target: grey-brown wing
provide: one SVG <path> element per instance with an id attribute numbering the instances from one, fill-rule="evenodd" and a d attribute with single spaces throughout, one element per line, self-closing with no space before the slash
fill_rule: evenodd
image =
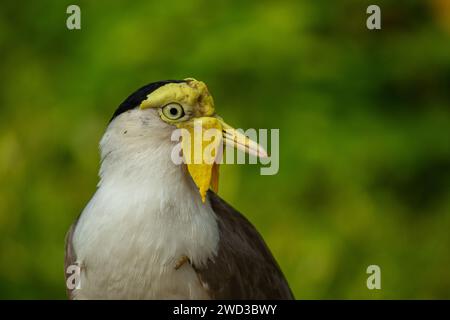
<path id="1" fill-rule="evenodd" d="M 203 284 L 205 284 L 212 299 L 294 299 L 293 295 L 286 280 L 273 256 L 259 233 L 247 219 L 213 192 L 209 192 L 210 203 L 217 217 L 220 236 L 218 252 L 216 257 L 203 266 L 193 266 Z"/>
<path id="2" fill-rule="evenodd" d="M 67 283 L 68 278 L 69 274 L 67 272 L 69 266 L 75 264 L 77 259 L 76 256 L 73 246 L 73 236 L 77 222 L 78 220 L 71 225 L 71 226 L 66 236 L 65 243 L 65 247 L 64 268 L 64 272 L 66 283 L 66 292 L 69 299 L 72 299 L 72 290 L 68 288 Z"/>

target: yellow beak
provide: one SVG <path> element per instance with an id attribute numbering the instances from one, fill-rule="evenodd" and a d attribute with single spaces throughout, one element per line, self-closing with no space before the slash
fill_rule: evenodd
<path id="1" fill-rule="evenodd" d="M 209 188 L 216 192 L 218 191 L 219 165 L 221 158 L 224 144 L 234 147 L 245 152 L 262 158 L 267 157 L 267 153 L 261 146 L 227 124 L 219 117 L 213 116 L 211 117 L 200 117 L 186 122 L 179 125 L 180 128 L 186 129 L 182 131 L 182 144 L 183 156 L 189 172 L 194 182 L 198 188 L 203 202 L 206 200 L 206 194 Z"/>
<path id="2" fill-rule="evenodd" d="M 261 158 L 265 158 L 268 156 L 267 153 L 263 147 L 243 134 L 227 124 L 220 119 L 222 126 L 223 138 L 225 144 L 238 149 L 247 153 Z"/>

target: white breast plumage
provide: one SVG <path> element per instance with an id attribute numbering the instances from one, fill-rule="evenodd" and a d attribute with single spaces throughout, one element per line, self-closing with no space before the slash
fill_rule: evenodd
<path id="1" fill-rule="evenodd" d="M 101 142 L 102 154 L 101 182 L 96 193 L 82 213 L 75 230 L 72 243 L 78 261 L 82 266 L 80 289 L 73 291 L 74 299 L 208 299 L 206 291 L 190 264 L 186 263 L 176 271 L 175 266 L 178 260 L 185 255 L 196 265 L 201 265 L 214 257 L 218 249 L 219 234 L 215 215 L 208 202 L 202 203 L 196 187 L 180 166 L 175 165 L 170 161 L 171 143 L 161 144 L 162 139 L 161 134 L 171 134 L 165 130 L 154 130 L 161 133 L 156 138 L 143 141 L 134 137 L 133 124 L 145 121 L 145 126 L 135 128 L 137 132 L 150 128 L 147 120 L 136 114 L 125 118 L 121 122 L 116 120 L 108 129 Z M 125 125 L 127 131 L 121 131 Z M 169 135 L 165 141 L 170 141 Z M 117 143 L 123 144 L 118 148 Z M 129 138 L 123 137 L 128 134 Z"/>

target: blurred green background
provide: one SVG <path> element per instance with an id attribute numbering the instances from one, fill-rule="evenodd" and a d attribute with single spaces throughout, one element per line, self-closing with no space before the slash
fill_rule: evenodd
<path id="1" fill-rule="evenodd" d="M 249 218 L 261 232 L 283 269 L 297 298 L 301 299 L 318 298 L 450 298 L 450 4 L 447 0 L 424 1 L 199 1 L 52 1 L 0 2 L 0 298 L 65 298 L 63 271 L 64 238 L 66 231 L 95 191 L 98 166 L 98 142 L 114 110 L 126 96 L 144 84 L 163 79 L 194 77 L 206 82 L 215 99 L 218 112 L 233 126 L 243 128 L 280 128 L 280 172 L 273 176 L 260 176 L 258 166 L 222 166 L 220 195 Z M 366 7 L 375 2 L 382 9 L 382 31 L 369 31 L 366 27 Z M 81 30 L 69 31 L 66 27 L 66 7 L 74 2 L 81 7 Z M 366 289 L 366 267 L 371 264 L 380 265 L 382 274 L 382 290 Z"/>

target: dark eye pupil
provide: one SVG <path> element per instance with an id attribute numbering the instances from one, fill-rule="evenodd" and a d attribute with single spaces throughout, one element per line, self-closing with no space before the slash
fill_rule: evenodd
<path id="1" fill-rule="evenodd" d="M 169 113 L 170 111 L 170 114 L 174 116 L 178 114 L 178 109 L 174 108 L 170 108 Z"/>

